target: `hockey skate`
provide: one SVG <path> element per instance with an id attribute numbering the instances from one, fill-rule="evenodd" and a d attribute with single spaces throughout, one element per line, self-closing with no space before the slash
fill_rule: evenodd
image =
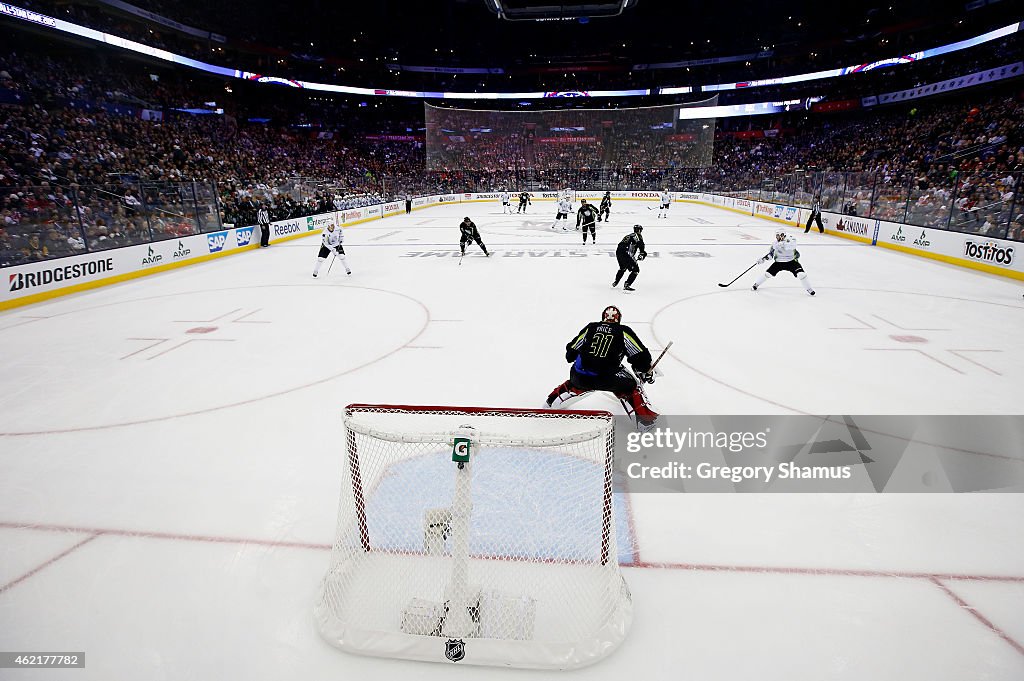
<path id="1" fill-rule="evenodd" d="M 625 291 L 632 292 L 636 290 L 631 285 L 627 284 L 623 287 L 624 292 Z"/>
<path id="2" fill-rule="evenodd" d="M 758 289 L 758 284 L 754 283 L 756 284 L 753 284 L 752 289 L 753 291 L 757 291 Z"/>

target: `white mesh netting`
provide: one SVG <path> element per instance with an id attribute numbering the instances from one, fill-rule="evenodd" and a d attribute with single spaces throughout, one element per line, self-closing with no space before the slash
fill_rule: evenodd
<path id="1" fill-rule="evenodd" d="M 345 410 L 347 449 L 335 546 L 315 610 L 322 635 L 334 645 L 349 651 L 390 657 L 539 668 L 569 668 L 587 665 L 609 654 L 625 636 L 631 620 L 630 594 L 618 569 L 612 499 L 612 416 L 603 412 L 464 409 L 352 405 Z M 453 460 L 453 442 L 460 437 L 470 440 L 470 460 L 460 468 Z"/>

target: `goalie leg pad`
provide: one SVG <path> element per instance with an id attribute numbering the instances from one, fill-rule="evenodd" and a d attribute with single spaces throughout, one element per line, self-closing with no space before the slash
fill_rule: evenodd
<path id="1" fill-rule="evenodd" d="M 653 424 L 659 415 L 651 408 L 644 393 L 640 387 L 636 386 L 631 391 L 627 392 L 623 391 L 614 393 L 626 407 L 626 404 L 633 409 L 631 415 L 635 415 L 638 425 L 649 425 Z"/>
<path id="2" fill-rule="evenodd" d="M 547 408 L 563 408 L 567 407 L 569 403 L 574 402 L 591 391 L 582 390 L 571 385 L 570 381 L 566 381 L 551 391 L 546 401 Z"/>

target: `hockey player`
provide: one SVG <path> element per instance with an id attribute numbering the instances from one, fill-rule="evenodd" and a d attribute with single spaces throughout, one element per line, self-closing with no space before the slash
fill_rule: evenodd
<path id="1" fill-rule="evenodd" d="M 466 246 L 474 240 L 488 258 L 490 255 L 482 241 L 480 234 L 475 224 L 467 215 L 459 226 L 461 233 L 460 244 L 461 254 L 465 256 Z"/>
<path id="2" fill-rule="evenodd" d="M 571 401 L 593 391 L 611 391 L 636 418 L 638 426 L 649 428 L 659 416 L 651 408 L 642 389 L 633 376 L 620 365 L 624 356 L 642 382 L 653 383 L 652 360 L 650 353 L 630 327 L 621 324 L 621 312 L 616 306 L 609 306 L 603 311 L 601 321 L 588 323 L 566 347 L 566 361 L 572 364 L 569 380 L 552 389 L 545 403 L 547 408 L 564 408 Z"/>
<path id="3" fill-rule="evenodd" d="M 593 243 L 596 244 L 596 226 L 597 210 L 593 205 L 588 203 L 585 199 L 581 199 L 581 205 L 577 213 L 577 230 L 582 226 L 583 236 L 583 244 L 587 244 L 587 230 L 589 229 Z"/>
<path id="4" fill-rule="evenodd" d="M 637 261 L 644 260 L 647 256 L 643 239 L 641 235 L 643 227 L 638 224 L 633 226 L 633 233 L 622 238 L 616 249 L 616 256 L 619 267 L 613 283 L 613 288 L 617 286 L 627 269 L 631 273 L 624 284 L 624 291 L 634 291 L 632 284 L 638 276 L 640 269 Z"/>
<path id="5" fill-rule="evenodd" d="M 671 196 L 667 188 L 666 188 L 659 194 L 660 206 L 658 217 L 659 218 L 667 217 L 671 201 Z"/>
<path id="6" fill-rule="evenodd" d="M 610 191 L 606 191 L 603 197 L 602 197 L 599 209 L 599 213 L 597 221 L 601 223 L 602 217 L 601 219 L 602 214 L 607 222 L 609 220 L 611 201 Z"/>
<path id="7" fill-rule="evenodd" d="M 511 194 L 507 191 L 503 191 L 500 196 L 501 201 L 503 209 L 503 214 L 511 214 L 511 205 L 510 207 Z"/>
<path id="8" fill-rule="evenodd" d="M 531 204 L 530 197 L 530 193 L 524 191 L 519 194 L 519 203 L 517 213 L 526 213 L 526 207 Z"/>
<path id="9" fill-rule="evenodd" d="M 824 233 L 824 229 L 821 218 L 821 198 L 820 194 L 816 194 L 813 200 L 810 214 L 807 220 L 804 234 L 809 232 L 812 225 L 812 221 L 816 220 L 819 231 L 819 233 Z"/>
<path id="10" fill-rule="evenodd" d="M 322 234 L 322 240 L 313 274 L 314 278 L 318 277 L 318 273 L 322 265 L 332 250 L 336 253 L 335 257 L 339 259 L 345 268 L 347 274 L 351 275 L 352 273 L 348 266 L 344 249 L 342 244 L 343 238 L 342 228 L 336 228 L 333 222 L 328 224 Z"/>
<path id="11" fill-rule="evenodd" d="M 564 197 L 558 201 L 558 204 L 555 221 L 552 225 L 552 229 L 556 228 L 559 221 L 567 221 L 567 217 L 572 208 L 571 203 L 568 198 Z M 564 222 L 561 230 L 567 231 L 567 229 Z"/>
<path id="12" fill-rule="evenodd" d="M 776 241 L 767 254 L 758 260 L 755 264 L 763 263 L 774 257 L 774 262 L 765 273 L 761 275 L 753 285 L 752 290 L 757 291 L 769 276 L 774 277 L 779 271 L 788 271 L 798 278 L 810 296 L 814 296 L 815 292 L 811 286 L 806 274 L 799 262 L 799 253 L 796 249 L 796 240 L 787 236 L 784 230 L 780 229 L 776 233 Z"/>

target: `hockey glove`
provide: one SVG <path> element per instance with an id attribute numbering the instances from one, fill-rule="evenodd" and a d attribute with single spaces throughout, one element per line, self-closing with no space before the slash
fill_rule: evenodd
<path id="1" fill-rule="evenodd" d="M 653 370 L 645 372 L 638 372 L 638 377 L 641 381 L 643 383 L 653 384 L 655 381 L 655 372 Z"/>
<path id="2" fill-rule="evenodd" d="M 641 252 L 638 256 L 637 260 L 640 261 L 644 260 L 647 256 L 646 252 Z"/>
<path id="3" fill-rule="evenodd" d="M 337 246 L 335 250 L 337 254 L 343 254 L 343 248 L 340 244 L 339 246 Z"/>

